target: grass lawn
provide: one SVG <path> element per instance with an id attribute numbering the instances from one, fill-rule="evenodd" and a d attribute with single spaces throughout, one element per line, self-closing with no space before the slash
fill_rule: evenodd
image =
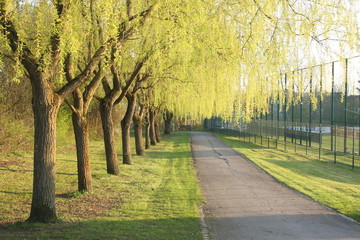
<path id="1" fill-rule="evenodd" d="M 237 138 L 224 136 L 220 134 L 215 134 L 221 139 L 230 146 L 231 146 L 248 158 L 279 181 L 300 192 L 310 197 L 320 203 L 336 210 L 360 222 L 360 171 L 358 168 L 353 170 L 348 166 L 339 164 L 335 166 L 332 162 L 326 161 L 321 161 L 301 155 L 272 148 L 267 148 L 251 143 L 241 141 Z"/>
<path id="2" fill-rule="evenodd" d="M 0 156 L 0 239 L 147 239 L 202 239 L 199 217 L 199 205 L 202 201 L 198 184 L 192 162 L 189 141 L 189 135 L 185 133 L 174 133 L 168 136 L 164 136 L 162 142 L 148 150 L 144 157 L 134 157 L 132 165 L 120 165 L 120 176 L 107 175 L 104 150 L 102 141 L 91 141 L 91 158 L 94 192 L 89 194 L 77 194 L 76 156 L 74 146 L 62 147 L 57 156 L 56 202 L 58 215 L 62 221 L 54 224 L 31 224 L 22 222 L 29 216 L 31 199 L 32 179 L 32 156 L 27 154 Z"/>
<path id="3" fill-rule="evenodd" d="M 331 135 L 324 135 L 322 138 L 323 143 L 319 152 L 319 143 L 312 142 L 311 147 L 306 147 L 307 142 L 303 140 L 301 146 L 299 139 L 294 139 L 293 143 L 291 142 L 291 138 L 287 138 L 287 142 L 284 141 L 284 137 L 281 136 L 279 140 L 277 141 L 276 137 L 272 138 L 263 137 L 255 136 L 242 136 L 238 138 L 245 142 L 249 142 L 266 147 L 274 148 L 278 148 L 280 150 L 285 150 L 288 152 L 300 154 L 307 157 L 317 160 L 321 159 L 321 161 L 336 162 L 336 164 L 346 165 L 350 167 L 360 168 L 360 158 L 358 154 L 358 144 L 359 142 L 356 138 L 354 147 L 355 156 L 352 155 L 353 139 L 347 139 L 347 154 L 343 154 L 344 144 L 343 145 L 344 137 L 337 137 L 336 140 L 337 144 L 336 149 L 336 154 L 332 151 L 330 151 Z"/>

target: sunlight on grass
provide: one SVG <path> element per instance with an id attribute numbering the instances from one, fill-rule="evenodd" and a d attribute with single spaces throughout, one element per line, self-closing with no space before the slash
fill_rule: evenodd
<path id="1" fill-rule="evenodd" d="M 262 147 L 254 144 L 241 141 L 237 138 L 216 134 L 222 140 L 252 161 L 279 181 L 300 192 L 310 197 L 320 203 L 336 210 L 360 222 L 360 169 L 352 170 L 349 166 L 335 165 L 333 163 L 311 159 L 304 156 L 275 149 Z"/>
<path id="2" fill-rule="evenodd" d="M 31 198 L 32 160 L 30 156 L 12 160 L 8 165 L 0 167 L 2 174 L 0 178 L 1 189 L 0 194 L 0 235 L 6 239 L 134 239 L 202 239 L 199 217 L 199 205 L 202 201 L 195 173 L 193 168 L 189 142 L 189 135 L 185 133 L 176 133 L 164 137 L 162 142 L 148 150 L 144 157 L 134 157 L 132 165 L 120 165 L 120 176 L 107 175 L 103 144 L 100 140 L 91 142 L 91 160 L 94 192 L 89 194 L 78 194 L 77 189 L 76 158 L 74 149 L 69 147 L 64 151 L 59 151 L 57 158 L 57 177 L 56 182 L 57 202 L 57 212 L 62 221 L 55 224 L 30 224 L 26 223 L 6 224 L 25 220 L 29 214 Z"/>

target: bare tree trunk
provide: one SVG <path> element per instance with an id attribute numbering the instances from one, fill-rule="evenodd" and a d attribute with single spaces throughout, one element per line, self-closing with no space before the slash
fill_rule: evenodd
<path id="1" fill-rule="evenodd" d="M 164 115 L 164 126 L 165 124 L 164 130 L 164 134 L 170 134 L 171 132 L 171 126 L 173 115 L 174 114 L 168 111 L 166 111 Z"/>
<path id="2" fill-rule="evenodd" d="M 150 122 L 149 120 L 150 128 L 150 144 L 152 145 L 156 145 L 157 143 L 156 138 L 155 121 L 155 116 L 154 111 L 150 109 L 149 112 L 149 118 Z"/>
<path id="3" fill-rule="evenodd" d="M 145 149 L 149 149 L 150 147 L 150 121 L 148 116 L 146 116 L 145 132 Z"/>
<path id="4" fill-rule="evenodd" d="M 33 86 L 33 102 L 34 124 L 34 165 L 33 192 L 30 217 L 28 219 L 29 222 L 54 222 L 57 220 L 55 204 L 55 174 L 56 152 L 56 121 L 61 101 L 57 94 L 50 93 L 50 89 L 46 88 L 40 89 Z"/>
<path id="5" fill-rule="evenodd" d="M 159 143 L 161 142 L 161 140 L 160 125 L 159 112 L 160 111 L 156 110 L 154 112 L 154 120 L 155 134 L 155 138 L 158 144 Z"/>
<path id="6" fill-rule="evenodd" d="M 143 156 L 144 154 L 143 137 L 142 138 L 143 132 L 143 116 L 142 116 L 136 111 L 135 110 L 133 118 L 134 130 L 135 139 L 136 153 L 138 155 Z"/>
<path id="7" fill-rule="evenodd" d="M 81 192 L 92 192 L 92 180 L 90 163 L 89 148 L 89 133 L 88 122 L 86 117 L 82 117 L 75 113 L 73 113 L 72 116 L 73 125 L 75 137 L 77 154 L 77 158 L 78 180 L 78 190 Z"/>
<path id="8" fill-rule="evenodd" d="M 130 131 L 130 127 L 134 112 L 136 103 L 135 97 L 134 96 L 130 96 L 130 94 L 127 94 L 126 99 L 127 97 L 128 103 L 127 110 L 121 122 L 122 136 L 123 159 L 123 163 L 131 165 L 131 152 Z"/>
<path id="9" fill-rule="evenodd" d="M 107 169 L 107 173 L 117 175 L 119 174 L 118 158 L 115 146 L 114 127 L 112 115 L 113 109 L 113 105 L 105 100 L 103 98 L 100 103 L 100 112 L 102 123 L 103 132 L 106 157 Z"/>

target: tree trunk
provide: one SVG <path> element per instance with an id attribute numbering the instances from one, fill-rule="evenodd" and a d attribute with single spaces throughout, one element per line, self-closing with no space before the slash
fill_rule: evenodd
<path id="1" fill-rule="evenodd" d="M 135 139 L 136 153 L 137 155 L 142 156 L 144 155 L 143 136 L 142 138 L 143 132 L 143 128 L 142 130 L 143 124 L 143 117 L 139 115 L 140 114 L 136 111 L 135 110 L 133 118 L 134 130 Z"/>
<path id="2" fill-rule="evenodd" d="M 89 132 L 88 123 L 86 117 L 83 117 L 73 112 L 72 117 L 73 125 L 76 143 L 77 157 L 78 181 L 78 190 L 81 192 L 92 192 L 92 180 L 90 163 L 89 150 Z"/>
<path id="3" fill-rule="evenodd" d="M 34 159 L 33 192 L 30 216 L 28 219 L 29 222 L 54 222 L 57 220 L 55 204 L 55 174 L 56 152 L 56 121 L 61 101 L 57 94 L 52 93 L 48 87 L 39 88 L 33 85 L 33 102 L 34 124 Z M 43 83 L 43 79 L 41 79 L 40 81 Z"/>
<path id="4" fill-rule="evenodd" d="M 145 149 L 149 149 L 150 147 L 150 121 L 148 116 L 146 117 L 145 132 Z"/>
<path id="5" fill-rule="evenodd" d="M 123 159 L 123 163 L 126 164 L 131 165 L 131 152 L 130 131 L 130 127 L 134 112 L 136 103 L 135 98 L 136 97 L 132 96 L 127 95 L 126 97 L 128 101 L 127 109 L 125 114 L 121 122 L 122 136 Z"/>
<path id="6" fill-rule="evenodd" d="M 151 145 L 155 145 L 157 144 L 156 137 L 155 122 L 155 118 L 154 114 L 155 115 L 153 110 L 149 110 L 149 116 L 150 116 L 149 118 L 150 122 L 149 120 L 150 128 L 150 143 Z"/>
<path id="7" fill-rule="evenodd" d="M 113 109 L 113 105 L 105 100 L 101 100 L 100 105 L 100 112 L 102 124 L 106 157 L 107 169 L 107 173 L 115 175 L 118 175 L 119 173 L 118 159 L 115 146 L 114 127 L 112 115 Z"/>
<path id="8" fill-rule="evenodd" d="M 164 116 L 164 126 L 165 124 L 164 130 L 164 134 L 170 134 L 171 132 L 171 126 L 173 115 L 174 114 L 168 111 L 167 110 Z"/>
<path id="9" fill-rule="evenodd" d="M 161 142 L 160 124 L 159 115 L 158 117 L 158 113 L 159 112 L 155 111 L 154 118 L 154 122 L 155 132 L 156 142 L 159 143 Z"/>

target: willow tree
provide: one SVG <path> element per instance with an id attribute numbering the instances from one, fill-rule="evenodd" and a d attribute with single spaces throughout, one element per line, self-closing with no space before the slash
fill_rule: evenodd
<path id="1" fill-rule="evenodd" d="M 65 57 L 70 53 L 74 56 L 80 57 L 81 53 L 80 49 L 87 43 L 84 38 L 93 26 L 87 24 L 89 16 L 89 1 L 69 1 L 63 0 L 53 1 L 23 2 L 1 0 L 0 5 L 0 24 L 2 32 L 1 47 L 2 53 L 6 55 L 12 54 L 16 60 L 16 66 L 19 72 L 25 69 L 32 86 L 34 121 L 34 172 L 33 195 L 29 221 L 38 222 L 52 222 L 56 220 L 55 193 L 56 118 L 61 104 L 65 98 L 91 77 L 108 50 L 114 46 L 121 47 L 124 42 L 135 31 L 135 27 L 130 24 L 124 23 L 123 6 L 116 5 L 117 1 L 99 1 L 97 6 L 105 19 L 103 23 L 103 40 L 94 50 L 92 56 L 87 59 L 83 66 L 69 82 L 65 82 L 62 67 Z M 138 21 L 149 15 L 149 11 L 134 17 L 130 20 Z"/>
<path id="2" fill-rule="evenodd" d="M 120 103 L 125 97 L 128 91 L 131 87 L 148 57 L 147 53 L 144 54 L 142 59 L 138 59 L 135 63 L 131 56 L 135 54 L 129 46 L 125 49 L 114 49 L 114 50 L 111 56 L 111 61 L 110 65 L 111 73 L 109 78 L 105 78 L 103 82 L 103 87 L 105 94 L 102 98 L 98 98 L 100 101 L 100 110 L 102 122 L 102 126 L 104 135 L 104 142 L 106 155 L 107 169 L 108 173 L 117 175 L 119 173 L 117 153 L 115 148 L 114 129 L 114 124 L 112 118 L 112 113 L 115 105 Z M 129 0 L 127 0 L 124 6 L 125 11 L 123 16 L 125 20 L 121 26 L 135 30 L 137 30 L 134 43 L 131 45 L 136 45 L 137 41 L 136 40 L 143 30 L 153 19 L 152 14 L 156 14 L 158 8 L 162 6 L 161 4 L 156 1 L 136 2 Z M 128 68 L 124 71 L 124 66 Z"/>
<path id="3" fill-rule="evenodd" d="M 110 115 L 113 104 L 117 103 L 122 100 L 120 96 L 127 96 L 130 109 L 129 108 L 122 122 L 123 136 L 123 142 L 128 139 L 128 132 L 134 109 L 134 104 L 137 88 L 133 86 L 139 83 L 136 81 L 132 82 L 139 73 L 142 76 L 149 76 L 150 82 L 144 86 L 146 88 L 171 77 L 173 80 L 180 79 L 181 82 L 186 76 L 182 72 L 192 65 L 208 57 L 203 50 L 201 55 L 199 55 L 199 49 L 209 49 L 223 41 L 220 37 L 221 33 L 215 32 L 223 28 L 224 21 L 220 23 L 214 20 L 214 14 L 210 13 L 217 7 L 215 3 L 200 1 L 175 1 L 159 2 L 158 8 L 149 22 L 140 29 L 133 37 L 132 41 L 127 44 L 126 48 L 114 55 L 112 67 L 112 86 L 105 81 L 104 84 L 106 95 L 102 100 L 101 105 L 103 120 L 103 130 L 111 129 L 112 124 L 104 118 L 111 119 Z M 127 1 L 128 17 L 130 18 L 131 14 L 141 12 L 149 7 L 148 2 L 137 2 Z M 116 156 L 113 145 L 113 141 L 107 141 L 113 138 L 111 133 L 107 134 L 103 134 L 110 137 L 105 137 L 106 145 L 110 150 L 106 150 L 108 161 L 113 163 Z M 129 145 L 124 142 L 123 143 L 123 162 L 128 163 L 130 158 Z M 150 120 L 155 120 L 160 113 L 158 109 L 159 102 L 151 106 Z M 160 135 L 158 134 L 153 137 L 153 144 L 160 140 Z M 211 39 L 217 42 L 208 47 L 210 40 L 205 41 L 205 46 L 203 39 Z M 126 91 L 131 88 L 131 92 L 127 95 Z M 214 34 L 218 38 L 213 38 Z M 153 129 L 158 129 L 159 125 Z M 214 23 L 217 27 L 213 27 Z"/>
<path id="4" fill-rule="evenodd" d="M 241 116 L 247 120 L 258 114 L 267 111 L 269 98 L 277 96 L 284 96 L 283 89 L 272 87 L 278 85 L 280 73 L 289 72 L 299 67 L 307 66 L 313 63 L 319 63 L 333 54 L 324 55 L 336 43 L 340 53 L 348 55 L 355 42 L 357 33 L 354 1 L 298 1 L 280 0 L 276 1 L 264 0 L 244 0 L 240 1 L 202 1 L 211 10 L 206 13 L 206 17 L 200 18 L 188 28 L 186 24 L 184 29 L 193 29 L 197 27 L 196 33 L 190 31 L 189 35 L 196 34 L 198 39 L 190 38 L 188 44 L 197 45 L 197 41 L 201 41 L 203 48 L 195 50 L 191 62 L 183 65 L 183 71 L 178 69 L 176 77 L 182 81 L 175 81 L 168 79 L 162 88 L 156 88 L 154 96 L 156 102 L 166 102 L 166 108 L 177 116 L 190 117 L 194 119 L 201 119 L 205 117 L 219 116 L 224 118 L 237 117 Z M 201 21 L 206 19 L 213 23 L 210 28 Z M 180 64 L 174 68 L 181 68 Z M 283 102 L 284 97 L 279 100 Z"/>
<path id="5" fill-rule="evenodd" d="M 117 43 L 113 45 L 108 54 L 111 60 L 110 67 L 105 64 L 99 66 L 91 81 L 89 80 L 86 86 L 83 90 L 77 89 L 73 92 L 73 105 L 68 100 L 67 102 L 73 112 L 73 124 L 77 150 L 78 172 L 78 185 L 79 191 L 92 191 L 89 149 L 89 143 L 88 110 L 93 97 L 106 71 L 113 73 L 115 90 L 120 90 L 117 87 L 117 76 L 114 75 L 116 66 L 115 57 L 116 52 L 122 52 L 123 44 L 135 33 L 134 29 L 140 27 L 145 24 L 150 15 L 148 14 L 153 10 L 153 6 L 150 6 L 137 15 L 132 15 L 124 14 L 125 19 L 118 19 L 119 23 L 119 28 L 118 32 L 119 36 Z M 103 41 L 104 37 L 104 32 L 108 29 L 104 29 L 104 21 L 109 15 L 108 12 L 105 16 L 99 2 L 94 1 L 90 1 L 88 10 L 91 25 L 87 39 L 83 39 L 84 49 L 83 54 L 79 54 L 79 58 L 74 61 L 71 53 L 67 57 L 65 63 L 66 76 L 69 82 L 73 77 L 73 65 L 82 66 L 83 58 L 87 60 L 92 53 Z M 115 174 L 118 172 L 116 162 L 111 162 L 107 161 L 108 173 Z M 111 137 L 104 134 L 105 143 L 111 141 Z M 128 10 L 125 7 L 123 10 L 119 9 L 119 12 Z M 121 102 L 121 95 L 116 101 Z M 107 106 L 105 103 L 101 106 Z M 103 114 L 101 114 L 103 120 L 104 119 Z M 126 93 L 126 89 L 122 92 Z M 116 96 L 112 93 L 112 97 Z M 108 152 L 107 147 L 105 152 Z M 103 108 L 101 112 L 104 113 Z M 139 22 L 133 23 L 135 21 Z"/>
<path id="6" fill-rule="evenodd" d="M 158 74 L 159 78 L 162 79 L 154 89 L 151 98 L 152 105 L 162 111 L 166 109 L 178 117 L 190 117 L 193 119 L 200 119 L 204 117 L 210 117 L 217 114 L 231 115 L 233 110 L 232 106 L 235 99 L 235 88 L 237 84 L 237 75 L 240 67 L 239 60 L 239 52 L 240 46 L 237 36 L 233 34 L 236 32 L 236 26 L 231 24 L 228 20 L 225 13 L 212 1 L 201 1 L 196 3 L 200 6 L 196 8 L 187 5 L 190 15 L 197 18 L 192 21 L 186 21 L 190 18 L 186 16 L 182 16 L 174 23 L 175 27 L 178 24 L 183 27 L 179 30 L 181 34 L 191 36 L 187 38 L 179 38 L 177 44 L 172 46 L 167 50 L 170 57 L 157 59 L 159 65 L 166 65 Z M 177 38 L 177 34 L 174 34 L 173 39 Z M 178 54 L 183 52 L 186 54 Z"/>
<path id="7" fill-rule="evenodd" d="M 57 1 L 52 4 L 46 2 L 38 5 L 32 5 L 28 4 L 20 5 L 10 1 L 0 1 L 0 20 L 4 36 L 7 40 L 2 39 L 2 43 L 7 42 L 10 49 L 4 49 L 4 51 L 11 51 L 16 56 L 18 64 L 23 66 L 27 72 L 32 86 L 33 95 L 34 129 L 35 133 L 34 140 L 34 173 L 33 196 L 29 221 L 51 222 L 56 220 L 55 201 L 55 187 L 56 119 L 59 108 L 63 100 L 85 80 L 88 75 L 92 73 L 105 49 L 108 45 L 105 45 L 99 50 L 86 67 L 86 71 L 82 72 L 75 80 L 63 85 L 58 90 L 54 82 L 57 78 L 62 55 L 61 34 L 65 32 L 64 27 L 66 23 L 68 15 L 72 13 L 73 9 L 69 2 L 63 1 Z M 35 22 L 35 28 L 28 26 L 29 22 Z M 44 19 L 45 13 L 47 13 L 48 19 Z M 32 37 L 35 31 L 35 39 Z"/>
<path id="8" fill-rule="evenodd" d="M 226 9 L 229 14 L 229 20 L 237 26 L 237 32 L 241 46 L 240 51 L 240 60 L 241 68 L 239 72 L 240 80 L 237 87 L 239 99 L 236 103 L 237 115 L 241 115 L 245 120 L 249 120 L 254 116 L 268 111 L 268 103 L 270 98 L 276 99 L 280 96 L 279 103 L 284 104 L 285 91 L 292 95 L 293 88 L 283 89 L 277 88 L 281 73 L 291 72 L 297 69 L 343 57 L 350 54 L 356 35 L 355 1 L 334 1 L 330 0 L 318 1 L 297 1 L 281 0 L 277 1 L 261 0 L 246 0 L 242 2 L 231 2 L 222 1 L 220 8 Z M 296 82 L 298 86 L 302 83 Z"/>

